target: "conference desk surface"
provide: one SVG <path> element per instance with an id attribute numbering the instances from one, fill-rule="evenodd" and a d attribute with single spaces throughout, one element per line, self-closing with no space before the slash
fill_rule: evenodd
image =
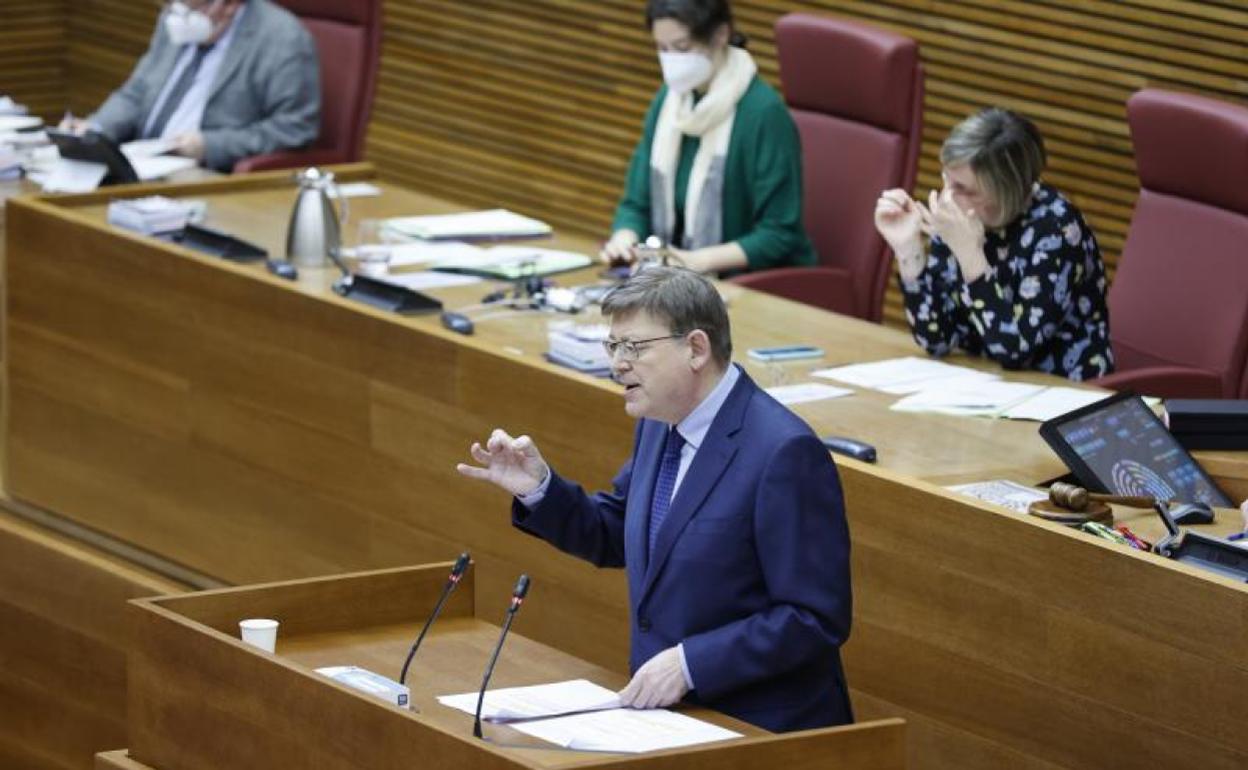
<path id="1" fill-rule="evenodd" d="M 399 317 L 332 294 L 333 270 L 303 270 L 296 284 L 271 276 L 261 266 L 226 263 L 105 225 L 106 194 L 9 204 L 7 492 L 230 583 L 246 583 L 431 561 L 471 548 L 484 564 L 476 580 L 503 593 L 520 571 L 535 575 L 535 595 L 526 609 L 535 640 L 565 639 L 570 652 L 607 668 L 622 665 L 627 637 L 624 578 L 596 570 L 508 527 L 506 494 L 459 477 L 453 466 L 495 425 L 533 435 L 554 467 L 593 488 L 606 485 L 631 448 L 633 430 L 616 385 L 546 363 L 546 329 L 567 316 L 528 313 L 479 322 L 471 338 L 443 329 L 436 317 Z M 849 680 L 864 714 L 907 717 L 916 752 L 951 763 L 1037 756 L 1035 767 L 1103 765 L 1109 755 L 1092 736 L 1097 730 L 1153 736 L 1137 745 L 1138 756 L 1200 756 L 1212 766 L 1233 767 L 1248 748 L 1230 723 L 1192 727 L 1167 722 L 1168 708 L 1224 700 L 1232 723 L 1237 683 L 1248 681 L 1248 590 L 1231 582 L 944 492 L 938 485 L 997 477 L 1035 484 L 1064 471 L 1030 423 L 890 412 L 893 397 L 857 388 L 852 396 L 794 407 L 819 432 L 865 439 L 879 448 L 878 467 L 840 459 L 854 544 L 855 630 L 845 656 Z M 762 386 L 799 381 L 813 368 L 917 354 L 907 334 L 726 285 L 738 361 Z M 288 175 L 258 175 L 163 188 L 163 193 L 207 200 L 209 224 L 281 253 L 294 189 Z M 1138 686 L 1119 691 L 1102 670 L 1137 653 L 1155 660 L 1177 655 L 1187 680 L 1169 679 L 1165 698 Z M 457 206 L 383 185 L 383 196 L 351 200 L 353 218 L 452 211 Z M 767 366 L 746 359 L 748 347 L 812 343 L 828 351 L 824 359 Z M 1248 495 L 1242 453 L 1201 454 L 1231 495 Z M 431 291 L 453 309 L 478 302 L 490 284 Z M 1103 669 L 1070 669 L 1072 639 L 1087 638 Z M 596 242 L 561 235 L 543 244 L 593 254 Z M 1036 725 L 1037 716 L 1065 707 L 1070 718 Z M 1058 384 L 1043 374 L 1009 373 L 1008 379 Z M 1156 536 L 1156 519 L 1140 514 L 1138 531 Z M 565 285 L 597 278 L 592 270 L 559 278 Z M 1239 516 L 1223 514 L 1215 531 L 1230 531 Z M 991 368 L 986 362 L 955 356 L 956 363 Z"/>

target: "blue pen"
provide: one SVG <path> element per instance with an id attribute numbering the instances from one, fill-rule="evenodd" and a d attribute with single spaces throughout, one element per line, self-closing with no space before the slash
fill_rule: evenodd
<path id="1" fill-rule="evenodd" d="M 1248 530 L 1243 532 L 1233 533 L 1227 537 L 1227 541 L 1236 541 L 1248 538 Z"/>

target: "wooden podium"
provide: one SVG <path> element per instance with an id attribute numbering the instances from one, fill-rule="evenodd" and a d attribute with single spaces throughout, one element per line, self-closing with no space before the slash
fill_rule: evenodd
<path id="1" fill-rule="evenodd" d="M 478 596 L 471 568 L 426 639 L 408 674 L 413 709 L 402 709 L 339 684 L 313 671 L 328 665 L 357 665 L 396 679 L 408 648 L 436 600 L 450 570 L 449 562 L 131 601 L 133 637 L 129 655 L 128 698 L 129 750 L 98 754 L 97 768 L 223 769 L 228 768 L 407 768 L 418 767 L 533 768 L 561 767 L 628 768 L 712 767 L 722 769 L 766 767 L 892 770 L 905 767 L 905 723 L 898 719 L 777 735 L 702 708 L 688 713 L 744 734 L 741 739 L 646 754 L 605 754 L 561 750 L 502 725 L 486 724 L 486 741 L 472 738 L 472 718 L 436 702 L 437 695 L 477 690 L 510 596 Z M 497 688 L 585 678 L 615 690 L 628 678 L 525 637 L 526 616 L 521 609 L 500 658 L 490 687 Z M 238 640 L 239 619 L 266 616 L 281 621 L 276 655 L 253 648 Z M 542 585 L 534 583 L 527 602 L 543 601 Z"/>

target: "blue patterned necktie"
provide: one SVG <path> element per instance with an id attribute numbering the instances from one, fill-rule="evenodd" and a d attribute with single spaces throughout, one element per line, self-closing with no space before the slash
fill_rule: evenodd
<path id="1" fill-rule="evenodd" d="M 668 433 L 652 499 L 648 535 L 650 552 L 652 556 L 659 529 L 669 511 L 680 463 L 681 451 L 686 441 L 676 429 L 672 428 Z"/>

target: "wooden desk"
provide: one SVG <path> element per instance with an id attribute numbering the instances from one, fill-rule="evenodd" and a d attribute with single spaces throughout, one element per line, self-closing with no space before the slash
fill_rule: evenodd
<path id="1" fill-rule="evenodd" d="M 329 294 L 332 271 L 305 271 L 294 286 L 253 267 L 224 263 L 110 228 L 103 221 L 105 195 L 16 203 L 10 212 L 10 398 L 7 483 L 10 493 L 230 582 L 240 583 L 437 560 L 470 546 L 482 564 L 477 580 L 501 596 L 519 571 L 530 571 L 540 586 L 526 610 L 533 640 L 565 639 L 569 653 L 617 671 L 626 659 L 626 599 L 623 575 L 599 572 L 508 527 L 505 495 L 454 473 L 469 444 L 497 425 L 532 434 L 556 468 L 590 486 L 604 486 L 626 456 L 633 432 L 615 386 L 544 363 L 546 315 L 481 322 L 469 339 L 445 331 L 433 317 L 400 319 Z M 912 758 L 918 766 L 1092 766 L 1145 763 L 1152 757 L 1197 758 L 1214 768 L 1248 760 L 1248 742 L 1224 724 L 1176 723 L 1157 704 L 1190 702 L 1248 684 L 1248 590 L 1227 582 L 948 494 L 934 484 L 997 477 L 1033 482 L 1059 475 L 1062 466 L 1036 435 L 1036 424 L 891 413 L 889 396 L 861 391 L 852 397 L 796 407 L 818 432 L 864 437 L 880 447 L 880 467 L 841 461 L 854 543 L 856 626 L 845 657 L 860 715 L 901 714 L 912 723 Z M 796 341 L 818 343 L 830 352 L 825 361 L 746 369 L 764 385 L 801 377 L 809 368 L 916 353 L 906 334 L 726 286 L 737 349 Z M 283 173 L 164 190 L 209 200 L 209 222 L 280 252 L 293 191 Z M 1096 651 L 1127 650 L 1148 660 L 1182 660 L 1193 677 L 1138 676 L 1119 692 L 1100 670 L 1067 669 L 1085 653 L 1074 639 L 1097 638 Z M 353 200 L 355 216 L 448 211 L 449 205 L 389 187 L 381 198 Z M 1157 736 L 1154 742 L 1069 740 L 1069 724 L 1050 715 L 1075 700 L 1085 729 Z M 478 285 L 436 292 L 452 307 L 476 302 L 486 289 Z M 553 245 L 593 252 L 595 244 L 560 238 Z M 1047 638 L 1041 648 L 1017 644 L 1020 632 Z M 1061 664 L 1064 680 L 1052 684 L 1044 672 Z M 1040 670 L 1016 679 L 1035 653 Z M 1226 468 L 1243 468 L 1238 456 L 1227 455 Z M 1034 373 L 1013 379 L 1055 381 Z M 1229 701 L 1220 713 L 1242 715 Z"/>
<path id="2" fill-rule="evenodd" d="M 196 769 L 288 767 L 346 768 L 471 767 L 515 770 L 566 767 L 628 768 L 709 767 L 731 769 L 760 767 L 765 756 L 797 769 L 900 770 L 904 767 L 903 723 L 891 720 L 777 736 L 706 709 L 689 709 L 690 715 L 743 734 L 740 739 L 639 755 L 561 751 L 504 725 L 485 725 L 486 742 L 472 737 L 472 717 L 437 703 L 437 695 L 476 691 L 500 631 L 491 621 L 501 615 L 509 597 L 480 592 L 469 570 L 421 648 L 409 674 L 413 709 L 396 707 L 323 678 L 313 670 L 326 665 L 356 665 L 395 677 L 411 642 L 439 594 L 450 563 L 134 601 L 131 614 L 134 643 L 130 656 L 130 756 L 151 767 Z M 510 687 L 584 678 L 609 688 L 621 688 L 627 678 L 524 636 L 527 619 L 521 611 L 498 661 L 491 687 Z M 275 655 L 256 651 L 238 640 L 238 621 L 245 617 L 272 617 L 282 622 Z"/>

